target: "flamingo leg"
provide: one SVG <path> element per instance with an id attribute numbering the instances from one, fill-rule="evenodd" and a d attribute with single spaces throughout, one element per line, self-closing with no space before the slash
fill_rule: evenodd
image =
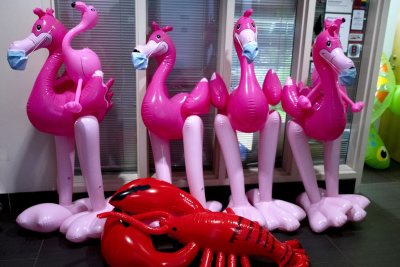
<path id="1" fill-rule="evenodd" d="M 321 198 L 317 183 L 317 181 L 310 152 L 310 148 L 308 143 L 308 139 L 304 132 L 303 128 L 300 125 L 293 121 L 289 121 L 287 128 L 287 133 L 289 141 L 293 154 L 295 160 L 308 197 L 312 203 L 319 202 Z"/>
<path id="2" fill-rule="evenodd" d="M 232 192 L 231 200 L 229 205 L 236 214 L 254 221 L 257 221 L 261 226 L 265 225 L 265 220 L 262 214 L 254 207 L 250 204 L 245 193 L 244 176 L 237 137 L 235 132 L 232 127 L 228 117 L 219 113 L 215 119 L 215 125 L 216 133 L 225 161 L 229 178 L 231 192 Z"/>
<path id="3" fill-rule="evenodd" d="M 204 186 L 203 163 L 202 157 L 203 153 L 202 149 L 203 137 L 203 123 L 200 117 L 196 116 L 189 116 L 185 121 L 183 128 L 183 142 L 184 148 L 185 164 L 190 192 L 205 208 L 206 206 L 206 202 Z"/>
<path id="4" fill-rule="evenodd" d="M 222 151 L 225 161 L 230 182 L 230 186 L 232 194 L 232 202 L 236 205 L 244 205 L 248 204 L 247 198 L 245 194 L 244 181 L 244 175 L 242 167 L 242 163 L 240 159 L 240 153 L 238 144 L 237 137 L 229 121 L 228 117 L 224 115 L 218 114 L 215 119 L 215 124 L 216 134 L 219 142 L 221 146 Z"/>
<path id="5" fill-rule="evenodd" d="M 57 165 L 57 190 L 59 197 L 59 204 L 63 206 L 68 206 L 72 204 L 73 182 L 73 176 L 75 153 L 74 142 L 74 138 L 70 136 L 55 136 L 56 153 Z"/>
<path id="6" fill-rule="evenodd" d="M 98 211 L 103 209 L 106 205 L 104 194 L 101 170 L 100 157 L 99 125 L 97 119 L 93 116 L 85 116 L 77 120 L 75 124 L 75 135 L 78 154 L 82 172 L 93 211 Z"/>
<path id="7" fill-rule="evenodd" d="M 83 79 L 81 77 L 78 81 L 77 87 L 75 95 L 75 102 L 78 103 L 79 103 L 80 98 L 81 94 L 82 88 Z"/>
<path id="8" fill-rule="evenodd" d="M 210 248 L 206 248 L 203 253 L 200 265 L 202 267 L 210 267 L 212 263 L 213 257 L 213 253 L 211 249 Z"/>
<path id="9" fill-rule="evenodd" d="M 152 148 L 153 156 L 155 164 L 156 174 L 157 178 L 161 180 L 165 181 L 172 184 L 171 171 L 171 167 L 170 146 L 169 141 L 165 139 L 161 138 L 155 134 L 149 131 L 149 135 Z"/>
<path id="10" fill-rule="evenodd" d="M 65 220 L 61 226 L 60 231 L 66 234 L 66 238 L 73 242 L 81 242 L 89 238 L 100 238 L 101 234 L 103 231 L 105 220 L 97 218 L 97 214 L 111 210 L 112 206 L 106 202 L 104 195 L 100 162 L 99 125 L 97 118 L 93 116 L 85 116 L 78 119 L 75 123 L 75 135 L 76 143 L 79 159 L 91 206 L 91 210 L 89 211 L 77 213 Z"/>
<path id="11" fill-rule="evenodd" d="M 259 171 L 258 178 L 259 182 L 260 198 L 261 201 L 272 201 L 272 196 L 273 174 L 275 163 L 276 153 L 279 135 L 281 120 L 280 116 L 278 112 L 275 111 L 268 115 L 267 123 L 260 133 L 259 152 Z"/>
<path id="12" fill-rule="evenodd" d="M 328 197 L 337 197 L 339 194 L 338 190 L 339 186 L 339 171 L 340 151 L 340 147 L 341 137 L 333 141 L 324 142 L 324 169 L 325 173 L 326 191 Z"/>

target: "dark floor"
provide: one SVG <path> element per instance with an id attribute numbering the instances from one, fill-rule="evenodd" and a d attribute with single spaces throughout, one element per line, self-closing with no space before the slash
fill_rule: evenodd
<path id="1" fill-rule="evenodd" d="M 321 234 L 316 234 L 310 231 L 307 221 L 303 221 L 301 228 L 294 233 L 273 232 L 279 240 L 299 239 L 309 255 L 313 267 L 325 267 L 336 266 L 345 267 L 400 266 L 400 164 L 393 162 L 389 170 L 381 171 L 365 168 L 362 181 L 361 193 L 371 199 L 371 204 L 367 209 L 368 215 L 364 222 L 348 224 L 341 228 L 329 230 Z M 0 266 L 107 266 L 102 259 L 98 240 L 91 240 L 82 244 L 75 244 L 68 242 L 60 233 L 44 234 L 39 234 L 21 229 L 15 223 L 15 216 L 19 211 L 18 209 L 10 211 L 10 203 L 18 199 L 28 199 L 31 195 L 21 194 L 0 195 L 0 204 L 2 204 L 2 211 L 0 211 Z M 277 266 L 271 263 L 252 260 L 253 266 Z M 39 196 L 36 193 L 35 198 L 48 198 L 48 196 Z M 55 199 L 55 195 L 50 196 Z"/>

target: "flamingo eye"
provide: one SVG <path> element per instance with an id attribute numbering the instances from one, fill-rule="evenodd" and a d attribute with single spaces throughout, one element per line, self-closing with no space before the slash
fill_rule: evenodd
<path id="1" fill-rule="evenodd" d="M 159 35 L 156 36 L 158 40 L 159 39 L 162 37 Z"/>
<path id="2" fill-rule="evenodd" d="M 91 8 L 91 11 L 97 11 L 93 8 Z"/>
<path id="3" fill-rule="evenodd" d="M 40 31 L 42 27 L 41 25 L 37 25 L 36 27 L 37 31 Z"/>
<path id="4" fill-rule="evenodd" d="M 256 28 L 256 26 L 254 22 L 250 25 L 252 25 L 252 27 Z"/>
<path id="5" fill-rule="evenodd" d="M 331 47 L 331 41 L 327 41 L 326 45 L 328 46 L 326 47 Z"/>
<path id="6" fill-rule="evenodd" d="M 239 30 L 241 28 L 241 24 L 237 24 L 236 28 Z"/>

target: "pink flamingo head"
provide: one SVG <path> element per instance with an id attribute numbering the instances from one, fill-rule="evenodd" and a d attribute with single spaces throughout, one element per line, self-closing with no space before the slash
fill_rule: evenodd
<path id="1" fill-rule="evenodd" d="M 149 37 L 148 42 L 144 45 L 140 45 L 136 46 L 132 54 L 137 53 L 143 54 L 147 58 L 154 56 L 159 62 L 163 60 L 167 54 L 172 56 L 171 59 L 175 60 L 176 52 L 175 46 L 172 40 L 167 33 L 173 30 L 173 26 L 165 26 L 161 28 L 159 26 L 155 21 L 152 24 L 153 31 Z"/>
<path id="2" fill-rule="evenodd" d="M 96 25 L 98 21 L 98 13 L 95 7 L 90 5 L 87 5 L 83 2 L 78 2 L 80 1 L 76 2 L 73 2 L 71 5 L 72 8 L 74 8 L 82 13 L 81 23 L 85 26 L 85 29 L 91 29 L 96 26 Z"/>
<path id="3" fill-rule="evenodd" d="M 258 54 L 257 33 L 256 26 L 254 20 L 250 17 L 254 11 L 251 9 L 247 9 L 244 13 L 237 21 L 234 26 L 233 36 L 234 38 L 234 44 L 238 55 L 242 54 L 242 56 L 246 57 L 249 63 L 253 61 Z"/>
<path id="4" fill-rule="evenodd" d="M 24 51 L 27 55 L 35 50 L 42 48 L 47 48 L 50 50 L 60 48 L 63 39 L 67 31 L 63 24 L 55 18 L 53 14 L 54 10 L 49 8 L 45 11 L 39 8 L 35 8 L 33 11 L 38 17 L 32 28 L 31 34 L 25 39 L 19 41 L 15 41 L 10 45 L 9 49 L 16 50 L 20 50 Z"/>
<path id="5" fill-rule="evenodd" d="M 315 66 L 318 72 L 322 66 L 329 66 L 337 73 L 341 73 L 349 69 L 356 69 L 352 60 L 345 56 L 339 37 L 340 25 L 345 21 L 343 18 L 339 18 L 332 21 L 326 19 L 324 23 L 325 27 L 324 31 L 319 34 L 316 39 L 313 48 L 313 58 Z"/>

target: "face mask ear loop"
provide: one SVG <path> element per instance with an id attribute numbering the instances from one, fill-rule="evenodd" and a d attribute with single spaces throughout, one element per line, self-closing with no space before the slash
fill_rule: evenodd
<path id="1" fill-rule="evenodd" d="M 239 44 L 243 52 L 244 49 L 240 40 L 237 33 L 233 34 L 235 35 L 235 37 Z"/>
<path id="2" fill-rule="evenodd" d="M 46 36 L 38 42 L 34 47 L 32 51 L 31 51 L 27 54 L 25 55 L 27 56 L 36 50 L 44 41 L 48 40 L 47 36 Z M 50 30 L 47 32 L 43 34 L 48 34 L 52 32 L 55 28 L 53 25 Z"/>

